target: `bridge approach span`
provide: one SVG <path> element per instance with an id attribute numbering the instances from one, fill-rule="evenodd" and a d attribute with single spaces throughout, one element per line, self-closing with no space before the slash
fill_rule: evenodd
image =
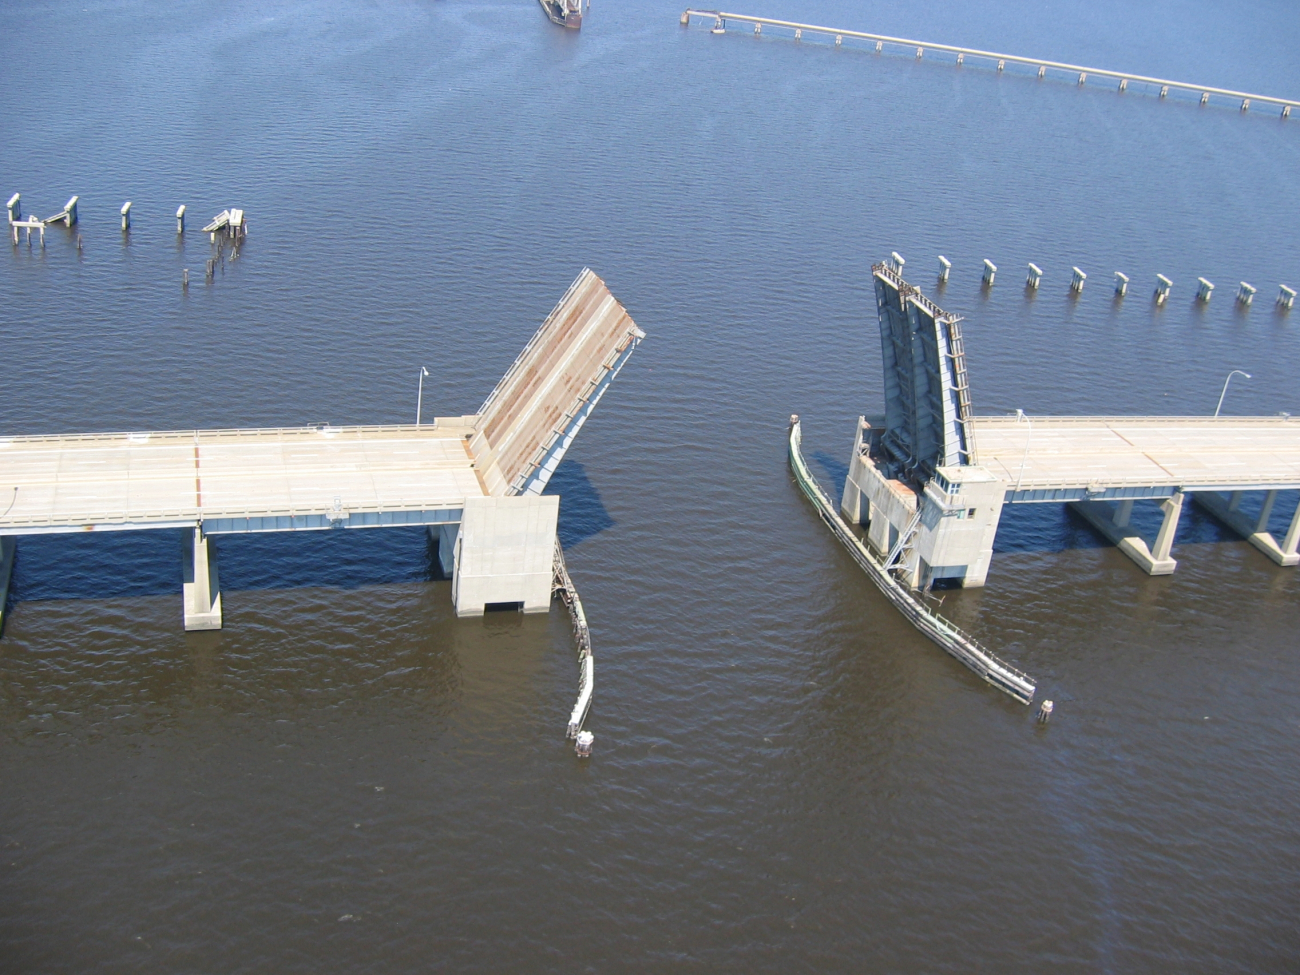
<path id="1" fill-rule="evenodd" d="M 250 532 L 426 525 L 437 540 L 443 569 L 451 576 L 458 613 L 476 613 L 492 602 L 519 602 L 528 611 L 549 605 L 558 499 L 540 494 L 587 417 L 644 335 L 597 275 L 585 268 L 476 415 L 437 418 L 432 424 L 175 431 L 0 437 L 0 553 L 13 553 L 13 536 L 107 530 L 186 529 L 186 628 L 220 627 L 219 591 L 208 551 L 207 535 Z M 12 557 L 0 557 L 0 592 L 6 586 Z M 206 583 L 210 595 L 193 594 Z"/>
<path id="2" fill-rule="evenodd" d="M 1300 419 L 1288 417 L 1141 417 L 975 416 L 970 423 L 973 443 L 972 462 L 989 470 L 1007 485 L 1005 502 L 1115 500 L 1170 497 L 1180 490 L 1203 492 L 1286 490 L 1300 488 Z"/>

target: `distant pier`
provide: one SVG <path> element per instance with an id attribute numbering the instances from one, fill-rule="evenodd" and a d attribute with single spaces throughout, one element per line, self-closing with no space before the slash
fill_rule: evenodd
<path id="1" fill-rule="evenodd" d="M 1182 92 L 1197 96 L 1201 105 L 1208 104 L 1212 98 L 1230 99 L 1246 112 L 1255 103 L 1271 106 L 1279 110 L 1281 118 L 1288 118 L 1294 108 L 1300 108 L 1300 100 L 1263 95 L 1091 67 L 931 42 L 718 11 L 687 8 L 679 19 L 682 26 L 688 26 L 692 17 L 713 19 L 713 34 L 725 33 L 728 20 L 754 26 L 754 35 L 762 35 L 765 28 L 779 28 L 793 31 L 794 39 L 801 40 L 805 32 L 833 37 L 836 48 L 842 46 L 843 40 L 849 38 L 874 42 L 876 52 L 882 52 L 886 45 L 915 53 L 915 59 L 922 59 L 927 52 L 940 52 L 955 56 L 955 63 L 962 66 L 968 57 L 987 62 L 1001 73 L 1009 63 L 1035 69 L 1038 78 L 1043 79 L 1049 72 L 1065 75 L 1082 86 L 1092 79 L 1106 79 L 1116 84 L 1118 91 L 1127 91 L 1131 85 L 1142 85 L 1156 90 L 1163 99 L 1173 92 Z"/>

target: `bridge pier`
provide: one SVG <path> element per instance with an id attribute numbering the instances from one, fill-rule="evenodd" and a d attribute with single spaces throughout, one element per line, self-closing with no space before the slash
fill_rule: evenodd
<path id="1" fill-rule="evenodd" d="M 199 525 L 184 535 L 182 545 L 184 627 L 186 631 L 216 630 L 222 627 L 221 599 L 217 569 L 209 547 L 209 540 Z"/>
<path id="2" fill-rule="evenodd" d="M 1166 575 L 1174 573 L 1177 563 L 1170 555 L 1182 509 L 1184 494 L 1178 491 L 1160 504 L 1164 517 L 1153 548 L 1130 527 L 1133 500 L 1123 500 L 1112 506 L 1110 502 L 1088 501 L 1071 502 L 1071 507 L 1095 528 L 1150 575 Z"/>
<path id="3" fill-rule="evenodd" d="M 16 551 L 16 539 L 10 536 L 0 536 L 0 635 L 2 635 L 7 597 Z"/>
<path id="4" fill-rule="evenodd" d="M 1266 494 L 1259 514 L 1252 519 L 1239 509 L 1243 492 L 1234 490 L 1226 501 L 1218 492 L 1204 492 L 1193 495 L 1196 503 L 1222 523 L 1244 537 L 1251 544 L 1280 566 L 1294 566 L 1300 563 L 1300 504 L 1292 518 L 1287 534 L 1280 545 L 1267 528 L 1276 500 L 1277 490 L 1270 490 Z"/>
<path id="5" fill-rule="evenodd" d="M 516 604 L 526 613 L 550 611 L 554 557 L 559 500 L 557 496 L 530 495 L 466 498 L 461 524 L 456 530 L 440 529 L 439 557 L 445 571 L 449 564 L 443 548 L 451 548 L 452 599 L 458 616 L 482 615 L 489 605 Z M 442 544 L 449 534 L 453 538 L 450 546 Z"/>
<path id="6" fill-rule="evenodd" d="M 443 576 L 448 579 L 454 578 L 455 572 L 455 549 L 460 527 L 459 523 L 431 526 L 427 528 L 429 537 L 437 543 L 439 567 Z"/>

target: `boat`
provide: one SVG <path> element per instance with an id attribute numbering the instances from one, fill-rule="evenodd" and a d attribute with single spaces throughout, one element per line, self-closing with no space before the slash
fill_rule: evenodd
<path id="1" fill-rule="evenodd" d="M 550 20 L 557 25 L 572 29 L 580 29 L 582 21 L 582 10 L 583 0 L 538 0 Z"/>

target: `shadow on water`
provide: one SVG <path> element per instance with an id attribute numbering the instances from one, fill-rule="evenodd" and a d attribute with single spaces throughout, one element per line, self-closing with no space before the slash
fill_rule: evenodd
<path id="1" fill-rule="evenodd" d="M 563 548 L 568 549 L 614 526 L 614 522 L 604 505 L 599 493 L 586 474 L 585 467 L 576 461 L 565 460 L 558 466 L 543 494 L 562 496 L 557 533 Z"/>
<path id="2" fill-rule="evenodd" d="M 1069 550 L 1110 547 L 1111 543 L 1066 504 L 1045 503 L 1007 505 L 1003 508 L 994 546 L 994 553 L 1032 552 L 1047 553 Z M 1183 504 L 1175 544 L 1195 544 L 1240 540 L 1238 536 L 1188 500 Z M 1156 538 L 1163 516 L 1157 500 L 1143 500 L 1135 503 L 1131 520 L 1132 527 L 1150 543 Z"/>
<path id="3" fill-rule="evenodd" d="M 403 527 L 380 530 L 285 532 L 211 537 L 223 591 L 325 587 L 351 589 L 372 585 L 427 581 L 435 578 L 434 548 L 421 527 Z M 172 530 L 33 536 L 20 539 L 11 592 L 12 601 L 153 596 L 178 592 L 181 584 L 181 532 Z"/>
<path id="4" fill-rule="evenodd" d="M 833 496 L 837 500 L 842 493 L 849 471 L 848 465 L 826 451 L 819 450 L 812 453 L 812 459 L 825 473 L 829 479 L 830 486 L 834 489 Z"/>

